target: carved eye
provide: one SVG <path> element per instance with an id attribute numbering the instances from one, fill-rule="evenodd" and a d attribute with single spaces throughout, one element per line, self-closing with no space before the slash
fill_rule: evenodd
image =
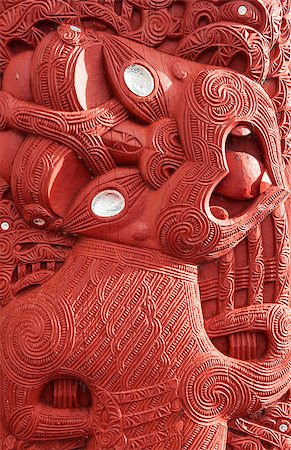
<path id="1" fill-rule="evenodd" d="M 279 426 L 279 431 L 283 433 L 287 432 L 289 427 L 287 423 L 281 423 Z"/>
<path id="2" fill-rule="evenodd" d="M 105 190 L 98 193 L 93 199 L 91 203 L 91 208 L 94 214 L 100 217 L 112 217 L 117 215 L 124 209 L 125 205 L 125 200 L 122 194 L 115 190 Z"/>
<path id="3" fill-rule="evenodd" d="M 241 16 L 243 16 L 247 14 L 248 10 L 246 6 L 244 5 L 240 5 L 238 8 L 238 14 Z"/>
<path id="4" fill-rule="evenodd" d="M 37 218 L 33 219 L 33 223 L 37 226 L 40 226 L 41 227 L 45 225 L 45 223 L 44 219 L 40 218 Z"/>
<path id="5" fill-rule="evenodd" d="M 131 92 L 140 97 L 146 97 L 152 93 L 155 87 L 154 77 L 153 76 L 148 69 L 141 65 L 137 64 L 134 64 L 127 67 L 124 71 L 124 80 L 126 85 Z"/>
<path id="6" fill-rule="evenodd" d="M 71 25 L 70 28 L 73 32 L 80 33 L 81 33 L 82 30 L 78 27 L 74 25 Z"/>
<path id="7" fill-rule="evenodd" d="M 9 222 L 5 221 L 2 221 L 0 225 L 1 230 L 4 231 L 8 231 L 10 227 L 10 226 Z"/>

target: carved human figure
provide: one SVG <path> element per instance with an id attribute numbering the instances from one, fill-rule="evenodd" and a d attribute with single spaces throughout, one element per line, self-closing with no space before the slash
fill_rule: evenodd
<path id="1" fill-rule="evenodd" d="M 0 144 L 6 160 L 1 171 L 1 254 L 4 264 L 0 287 L 1 433 L 2 449 L 91 449 L 220 450 L 290 448 L 289 399 L 290 377 L 289 240 L 286 204 L 291 191 L 286 175 L 290 133 L 290 75 L 288 67 L 288 2 L 268 1 L 239 2 L 150 0 L 53 2 L 16 1 L 3 2 L 0 18 L 2 85 L 0 96 Z"/>

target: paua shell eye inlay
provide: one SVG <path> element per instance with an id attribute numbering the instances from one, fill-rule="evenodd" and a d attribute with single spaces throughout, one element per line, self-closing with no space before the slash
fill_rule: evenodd
<path id="1" fill-rule="evenodd" d="M 143 66 L 139 64 L 134 64 L 127 67 L 124 71 L 124 80 L 126 85 L 131 92 L 140 97 L 145 97 L 151 94 L 155 87 L 154 77 L 148 69 Z"/>
<path id="2" fill-rule="evenodd" d="M 238 9 L 238 13 L 241 17 L 242 16 L 246 15 L 247 11 L 248 11 L 246 6 L 245 5 L 241 5 L 241 7 L 240 5 Z"/>
<path id="3" fill-rule="evenodd" d="M 96 216 L 103 217 L 112 217 L 117 215 L 124 209 L 125 205 L 125 200 L 122 194 L 116 190 L 105 190 L 98 193 L 93 199 L 91 203 L 91 208 L 93 212 Z"/>
<path id="4" fill-rule="evenodd" d="M 10 227 L 9 223 L 5 221 L 3 221 L 0 226 L 3 231 L 8 231 Z"/>
<path id="5" fill-rule="evenodd" d="M 34 224 L 38 226 L 43 226 L 45 225 L 45 221 L 41 218 L 35 218 L 33 221 Z"/>

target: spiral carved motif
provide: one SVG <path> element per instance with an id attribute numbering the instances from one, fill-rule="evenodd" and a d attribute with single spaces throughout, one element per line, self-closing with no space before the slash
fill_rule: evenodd
<path id="1" fill-rule="evenodd" d="M 170 27 L 170 22 L 167 13 L 160 11 L 161 12 L 156 12 L 148 15 L 147 19 L 144 25 L 144 32 L 148 41 L 152 45 L 156 45 L 161 42 L 168 32 Z"/>
<path id="2" fill-rule="evenodd" d="M 185 395 L 187 399 L 187 414 L 195 421 L 202 424 L 206 424 L 216 420 L 219 416 L 224 419 L 236 417 L 246 413 L 251 409 L 258 408 L 256 401 L 247 385 L 239 380 L 239 374 L 233 372 L 231 365 L 227 360 L 223 361 L 221 358 L 210 355 L 204 355 L 204 361 L 196 361 L 196 368 L 191 367 L 185 377 L 183 385 L 185 386 Z"/>
<path id="3" fill-rule="evenodd" d="M 291 313 L 289 307 L 284 307 L 280 305 L 274 305 L 274 307 L 270 309 L 270 315 L 269 313 L 267 328 L 270 335 L 270 339 L 271 343 L 269 351 L 275 354 L 282 353 L 291 352 Z"/>
<path id="4" fill-rule="evenodd" d="M 20 299 L 10 303 L 6 308 L 1 318 L 1 356 L 3 363 L 3 369 L 10 379 L 21 385 L 37 386 L 49 379 L 59 368 L 65 360 L 70 352 L 74 342 L 74 320 L 72 312 L 69 306 L 64 300 L 57 302 L 52 299 L 49 294 L 41 294 L 29 302 L 22 302 Z"/>
<path id="5" fill-rule="evenodd" d="M 219 16 L 218 10 L 215 5 L 208 1 L 200 1 L 189 7 L 189 11 L 184 20 L 184 30 L 186 35 L 195 32 L 199 27 L 199 23 L 202 17 L 207 20 L 208 23 L 216 22 Z"/>
<path id="6" fill-rule="evenodd" d="M 84 36 L 81 30 L 76 26 L 72 25 L 71 27 L 67 27 L 67 26 L 58 28 L 58 33 L 61 40 L 67 44 L 71 45 L 75 45 L 79 44 L 82 38 L 84 39 Z"/>
<path id="7" fill-rule="evenodd" d="M 187 100 L 189 106 L 192 111 L 204 121 L 222 125 L 228 124 L 232 121 L 241 120 L 250 120 L 257 108 L 257 98 L 248 81 L 242 77 L 238 77 L 228 71 L 220 70 L 211 71 L 205 70 L 199 73 L 191 85 L 188 91 Z"/>
<path id="8" fill-rule="evenodd" d="M 167 252 L 183 259 L 188 258 L 193 261 L 198 257 L 214 248 L 220 237 L 220 232 L 219 228 L 215 223 L 210 221 L 203 212 L 196 208 L 185 205 L 176 205 L 178 206 L 166 208 L 161 214 L 159 220 L 159 234 L 162 247 Z"/>

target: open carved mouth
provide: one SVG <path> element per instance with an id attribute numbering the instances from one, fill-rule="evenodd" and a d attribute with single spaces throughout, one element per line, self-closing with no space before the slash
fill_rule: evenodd
<path id="1" fill-rule="evenodd" d="M 12 274 L 12 283 L 11 287 L 13 295 L 17 295 L 24 290 L 29 287 L 36 287 L 40 285 L 46 281 L 56 272 L 62 267 L 64 261 L 43 261 L 39 263 L 25 264 L 21 264 L 16 266 Z"/>
<path id="2" fill-rule="evenodd" d="M 43 239 L 34 238 L 41 241 L 41 242 L 26 242 L 23 238 L 15 245 L 15 253 L 18 263 L 14 268 L 11 277 L 11 289 L 13 296 L 21 293 L 27 289 L 39 286 L 52 277 L 62 266 L 69 251 L 72 247 L 74 240 L 73 238 L 58 238 L 60 242 L 42 243 Z"/>
<path id="3" fill-rule="evenodd" d="M 241 215 L 252 206 L 255 200 L 273 184 L 269 176 L 267 166 L 260 143 L 253 130 L 250 124 L 240 124 L 235 127 L 228 136 L 226 142 L 226 159 L 229 172 L 216 187 L 211 198 L 211 212 L 219 219 L 224 219 Z"/>
<path id="4" fill-rule="evenodd" d="M 42 401 L 47 404 L 55 408 L 63 409 L 70 408 L 89 408 L 91 405 L 91 397 L 89 389 L 87 385 L 82 381 L 77 379 L 67 378 L 59 378 L 52 381 L 48 384 L 45 387 L 42 394 Z"/>

